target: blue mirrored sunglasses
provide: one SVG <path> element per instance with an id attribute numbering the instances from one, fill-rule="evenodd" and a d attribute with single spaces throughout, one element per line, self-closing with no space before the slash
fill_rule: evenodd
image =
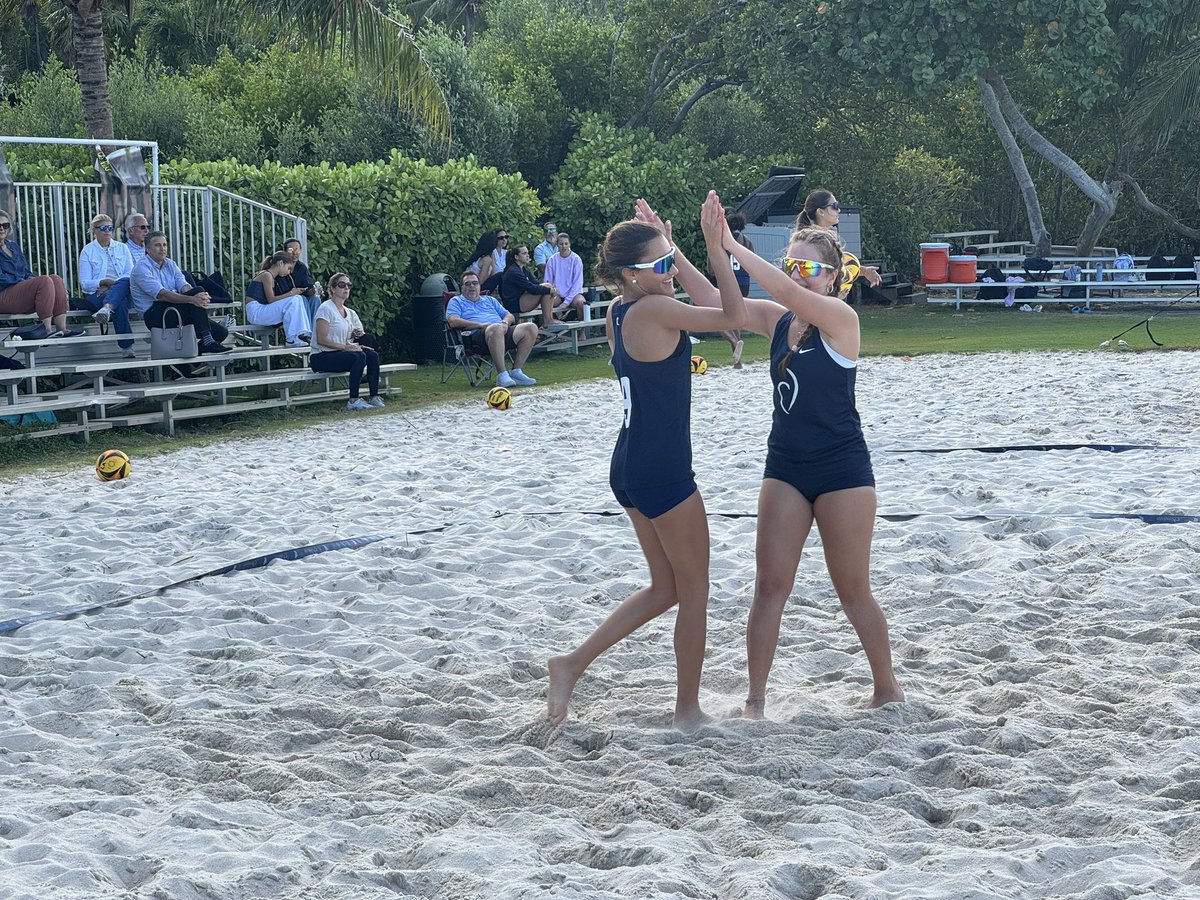
<path id="1" fill-rule="evenodd" d="M 110 233 L 114 231 L 114 225 L 105 225 L 103 224 L 95 227 L 101 232 Z"/>
<path id="2" fill-rule="evenodd" d="M 675 263 L 676 249 L 673 245 L 668 253 L 650 262 L 626 264 L 625 268 L 640 269 L 652 269 L 655 274 L 668 274 Z"/>

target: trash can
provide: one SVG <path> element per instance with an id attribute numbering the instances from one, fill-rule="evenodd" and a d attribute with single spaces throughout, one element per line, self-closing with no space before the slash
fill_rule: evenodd
<path id="1" fill-rule="evenodd" d="M 443 357 L 445 326 L 445 307 L 443 301 L 444 292 L 458 293 L 459 288 L 453 278 L 445 273 L 437 273 L 427 277 L 423 282 L 419 293 L 412 301 L 413 340 L 415 362 L 440 362 Z"/>
<path id="2" fill-rule="evenodd" d="M 920 243 L 921 257 L 921 271 L 922 277 L 926 283 L 945 283 L 948 277 L 950 244 L 941 242 Z"/>

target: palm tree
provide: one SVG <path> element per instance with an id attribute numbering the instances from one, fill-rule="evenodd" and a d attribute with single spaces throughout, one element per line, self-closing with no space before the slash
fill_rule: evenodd
<path id="1" fill-rule="evenodd" d="M 379 74 L 381 90 L 415 119 L 422 119 L 432 134 L 448 143 L 450 138 L 449 113 L 444 95 L 406 26 L 387 15 L 371 0 L 213 0 L 213 11 L 224 14 L 255 15 L 316 46 L 322 52 L 336 52 L 353 65 Z M 44 11 L 52 7 L 66 10 L 71 18 L 76 73 L 81 87 L 84 123 L 90 137 L 101 139 L 114 137 L 102 13 L 104 0 L 0 0 L 0 18 L 20 15 L 32 2 Z M 136 0 L 108 0 L 110 8 L 115 4 L 132 21 Z M 218 22 L 225 16 L 214 15 L 211 21 Z"/>

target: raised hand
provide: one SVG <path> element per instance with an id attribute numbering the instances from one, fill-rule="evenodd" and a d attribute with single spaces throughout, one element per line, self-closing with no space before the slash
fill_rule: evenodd
<path id="1" fill-rule="evenodd" d="M 643 198 L 638 198 L 635 204 L 635 220 L 656 228 L 662 232 L 669 242 L 672 242 L 672 226 L 670 220 L 664 221 L 652 207 Z"/>

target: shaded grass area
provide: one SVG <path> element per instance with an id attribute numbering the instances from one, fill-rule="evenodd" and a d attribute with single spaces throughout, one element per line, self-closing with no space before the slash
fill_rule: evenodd
<path id="1" fill-rule="evenodd" d="M 1087 315 L 1074 315 L 1065 309 L 1031 313 L 991 306 L 959 311 L 943 306 L 859 307 L 864 355 L 918 355 L 932 353 L 1006 352 L 1048 350 L 1119 352 L 1157 350 L 1141 326 L 1124 335 L 1129 347 L 1099 351 L 1099 345 L 1160 309 L 1152 303 L 1133 308 L 1101 309 Z M 375 415 L 398 415 L 440 402 L 469 399 L 482 404 L 486 387 L 470 388 L 460 371 L 443 386 L 440 364 L 422 365 L 417 372 L 393 375 L 390 384 L 402 388 L 402 395 L 389 398 L 387 409 L 375 412 L 347 413 L 343 402 L 244 413 L 240 415 L 181 423 L 174 438 L 130 427 L 96 435 L 89 446 L 66 436 L 0 443 L 0 473 L 11 475 L 48 469 L 91 468 L 98 452 L 109 447 L 121 448 L 134 459 L 135 473 L 138 458 L 187 446 L 214 444 L 242 437 L 279 434 L 285 442 L 287 432 L 313 424 L 339 422 Z M 527 367 L 540 384 L 531 389 L 611 376 L 606 346 L 584 347 L 579 357 L 564 353 L 534 355 Z M 1153 335 L 1169 349 L 1200 349 L 1200 310 L 1195 303 L 1160 313 L 1150 322 Z M 731 351 L 726 341 L 708 336 L 693 350 L 717 367 L 731 365 Z M 770 342 L 756 335 L 745 340 L 745 361 L 767 359 Z M 0 425 L 0 437 L 13 430 Z"/>

